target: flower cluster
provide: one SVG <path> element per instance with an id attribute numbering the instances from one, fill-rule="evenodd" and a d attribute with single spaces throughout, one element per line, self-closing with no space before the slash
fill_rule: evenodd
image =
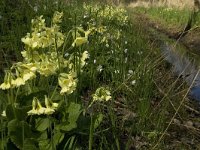
<path id="1" fill-rule="evenodd" d="M 46 95 L 45 96 L 45 106 L 47 107 L 43 107 L 38 99 L 35 97 L 32 102 L 32 110 L 31 110 L 27 112 L 29 116 L 30 115 L 40 115 L 44 114 L 49 115 L 53 114 L 58 107 L 58 103 L 53 103 L 50 99 L 49 101 L 49 97 L 48 99 Z"/>
<path id="2" fill-rule="evenodd" d="M 76 78 L 76 73 L 74 72 L 72 72 L 68 74 L 66 73 L 60 73 L 60 77 L 59 75 L 58 81 L 59 85 L 62 89 L 60 92 L 60 94 L 65 94 L 63 93 L 70 94 L 76 89 L 77 82 L 78 80 Z"/>
<path id="3" fill-rule="evenodd" d="M 12 88 L 19 87 L 26 84 L 27 81 L 36 78 L 37 74 L 47 77 L 49 76 L 58 74 L 58 83 L 61 88 L 60 94 L 71 94 L 76 88 L 78 80 L 76 76 L 76 72 L 78 67 L 73 64 L 80 62 L 80 70 L 86 64 L 85 61 L 89 56 L 87 51 L 84 51 L 80 57 L 76 58 L 77 62 L 73 62 L 74 56 L 72 52 L 70 59 L 68 60 L 64 57 L 62 52 L 59 52 L 59 48 L 63 45 L 65 37 L 63 33 L 60 31 L 60 27 L 61 19 L 64 13 L 55 12 L 52 19 L 52 23 L 51 27 L 47 27 L 45 23 L 45 19 L 43 19 L 43 15 L 32 20 L 32 24 L 31 33 L 27 33 L 27 35 L 21 41 L 25 44 L 25 50 L 21 52 L 24 61 L 20 62 L 14 63 L 10 69 L 5 72 L 4 82 L 0 86 L 0 88 L 4 90 Z M 79 28 L 72 44 L 73 47 L 82 45 L 87 42 L 87 39 L 92 30 L 84 31 L 83 29 Z M 81 37 L 81 34 L 78 33 L 82 31 L 85 35 L 85 37 Z"/>
<path id="4" fill-rule="evenodd" d="M 97 12 L 97 17 L 104 19 L 110 20 L 111 21 L 115 20 L 120 23 L 124 25 L 128 22 L 128 18 L 126 10 L 122 8 L 116 8 L 112 6 L 106 5 L 102 7 L 101 7 L 98 5 L 92 6 L 88 5 L 84 5 L 84 9 L 88 12 L 90 12 L 96 14 Z"/>
<path id="5" fill-rule="evenodd" d="M 50 46 L 54 46 L 55 47 L 57 43 L 57 47 L 59 47 L 63 44 L 64 40 L 64 36 L 59 30 L 59 25 L 58 25 L 61 21 L 61 20 L 63 13 L 55 12 L 55 13 L 52 20 L 52 26 L 50 27 L 46 27 L 45 20 L 44 18 L 43 20 L 43 16 L 41 16 L 35 19 L 32 19 L 32 33 L 27 33 L 27 34 L 23 39 L 22 37 L 22 42 L 30 48 L 32 49 L 45 48 Z"/>
<path id="6" fill-rule="evenodd" d="M 111 99 L 111 95 L 110 91 L 103 87 L 101 87 L 97 89 L 95 93 L 94 95 L 93 93 L 93 101 L 107 101 Z"/>

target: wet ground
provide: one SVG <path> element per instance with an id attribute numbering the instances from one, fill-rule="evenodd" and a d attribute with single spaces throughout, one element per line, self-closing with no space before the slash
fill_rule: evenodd
<path id="1" fill-rule="evenodd" d="M 179 38 L 179 37 L 182 33 L 184 29 L 184 28 L 170 27 L 163 26 L 163 24 L 161 22 L 152 20 L 148 15 L 149 14 L 142 13 L 144 14 L 135 13 L 136 17 L 137 18 L 141 21 L 139 22 L 143 22 L 143 24 L 147 24 L 149 26 L 166 35 L 170 38 L 175 39 L 173 40 L 178 40 L 191 52 L 200 55 L 200 27 L 191 27 L 193 28 L 186 33 L 185 36 Z"/>
<path id="2" fill-rule="evenodd" d="M 187 149 L 195 149 L 199 150 L 200 148 L 200 115 L 200 104 L 199 106 L 200 98 L 200 73 L 198 72 L 200 64 L 200 48 L 200 28 L 196 28 L 187 33 L 185 36 L 179 39 L 178 38 L 181 32 L 181 29 L 177 29 L 172 27 L 168 28 L 164 27 L 161 23 L 153 21 L 146 14 L 142 14 L 134 13 L 132 15 L 134 20 L 141 25 L 139 26 L 145 29 L 149 37 L 159 48 L 165 57 L 165 60 L 169 62 L 173 74 L 168 74 L 173 78 L 174 74 L 176 76 L 173 80 L 180 77 L 180 79 L 177 87 L 185 81 L 189 88 L 192 83 L 189 95 L 187 96 L 183 106 L 182 107 L 186 109 L 187 114 L 184 118 L 180 119 L 177 115 L 174 119 L 168 132 L 169 136 L 169 139 L 167 139 L 167 149 L 182 149 L 180 145 L 184 144 L 188 145 Z M 165 85 L 166 84 L 166 80 L 165 76 L 167 71 L 165 66 L 161 66 L 158 72 L 162 75 L 159 79 L 161 79 L 158 84 L 164 80 Z M 168 81 L 167 85 L 171 85 Z M 177 103 L 182 103 L 177 100 Z M 181 116 L 184 114 L 180 114 Z M 165 87 L 162 88 L 165 89 Z"/>

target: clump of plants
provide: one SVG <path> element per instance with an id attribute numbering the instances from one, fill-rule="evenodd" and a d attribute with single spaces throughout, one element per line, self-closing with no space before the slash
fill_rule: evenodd
<path id="1" fill-rule="evenodd" d="M 98 10 L 90 11 L 93 6 L 84 6 L 85 13 L 82 20 L 84 20 L 80 26 L 75 25 L 67 33 L 63 33 L 61 26 L 63 13 L 56 11 L 52 18 L 50 26 L 47 26 L 43 15 L 31 20 L 31 31 L 24 36 L 21 40 L 24 44 L 24 49 L 21 53 L 22 57 L 22 61 L 13 63 L 11 67 L 5 70 L 5 74 L 3 82 L 0 86 L 1 92 L 5 97 L 2 107 L 1 124 L 1 149 L 64 149 L 69 149 L 73 147 L 77 147 L 76 142 L 80 139 L 86 136 L 88 140 L 88 148 L 92 150 L 94 132 L 102 122 L 104 117 L 103 113 L 105 110 L 105 104 L 112 100 L 111 92 L 106 79 L 95 81 L 104 71 L 104 75 L 111 75 L 103 70 L 108 70 L 108 65 L 112 64 L 116 67 L 117 63 L 121 63 L 120 60 L 114 60 L 109 57 L 110 53 L 120 54 L 123 58 L 124 51 L 120 48 L 120 40 L 121 35 L 120 31 L 105 25 L 100 21 L 103 16 L 109 25 L 109 22 L 124 23 L 119 26 L 126 26 L 127 21 L 127 17 L 122 9 L 116 10 L 110 6 L 95 8 Z M 81 93 L 88 92 L 85 88 L 94 92 L 88 96 L 89 100 L 85 104 L 82 100 Z M 115 52 L 107 51 L 113 45 L 118 48 Z M 113 36 L 108 32 L 109 28 L 113 31 Z M 105 57 L 104 61 L 100 66 L 100 60 Z M 100 45 L 93 48 L 90 44 Z M 94 19 L 95 12 L 100 13 Z M 85 86 L 84 80 L 88 80 Z M 100 48 L 104 51 L 99 53 Z M 116 68 L 115 72 L 120 72 Z M 95 107 L 98 111 L 93 111 Z M 103 108 L 99 107 L 104 104 Z M 116 14 L 120 14 L 119 18 Z M 108 80 L 113 80 L 113 77 Z M 94 82 L 100 82 L 97 84 Z"/>
<path id="2" fill-rule="evenodd" d="M 95 101 L 107 101 L 111 99 L 111 93 L 103 87 L 99 88 L 93 96 L 93 99 L 87 109 L 84 109 L 80 101 L 77 96 L 77 86 L 81 75 L 84 70 L 89 55 L 87 51 L 83 51 L 79 47 L 88 42 L 88 37 L 96 28 L 90 28 L 86 31 L 80 27 L 75 27 L 67 34 L 72 36 L 67 36 L 61 31 L 60 26 L 62 19 L 63 13 L 55 12 L 52 19 L 50 28 L 46 26 L 44 17 L 42 16 L 32 19 L 32 23 L 31 32 L 21 39 L 25 46 L 22 52 L 23 61 L 14 63 L 11 68 L 5 71 L 4 81 L 0 86 L 1 90 L 6 90 L 7 100 L 4 106 L 5 109 L 2 113 L 2 124 L 1 129 L 2 134 L 1 149 L 5 149 L 11 143 L 12 146 L 21 149 L 53 149 L 58 148 L 63 141 L 67 139 L 64 137 L 75 129 L 79 130 L 77 122 L 81 115 L 86 120 L 90 119 L 84 115 L 83 111 L 87 111 Z M 76 49 L 66 56 L 66 41 L 72 41 L 70 48 Z M 97 127 L 96 119 L 95 117 L 89 126 L 93 126 Z M 68 145 L 64 145 L 65 149 Z M 89 128 L 88 125 L 84 128 Z"/>

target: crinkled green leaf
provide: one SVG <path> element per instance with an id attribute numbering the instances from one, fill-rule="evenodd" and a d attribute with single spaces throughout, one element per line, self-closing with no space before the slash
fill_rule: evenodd
<path id="1" fill-rule="evenodd" d="M 8 134 L 11 140 L 16 146 L 17 147 L 20 149 L 22 149 L 24 144 L 25 144 L 24 141 L 32 137 L 33 135 L 31 131 L 31 130 L 30 126 L 26 123 L 27 122 L 21 121 L 15 119 L 8 122 Z"/>
<path id="2" fill-rule="evenodd" d="M 14 119 L 15 117 L 13 108 L 11 104 L 9 104 L 8 106 L 7 104 L 6 111 L 6 116 L 9 121 Z"/>
<path id="3" fill-rule="evenodd" d="M 45 130 L 49 127 L 50 123 L 50 119 L 48 118 L 40 118 L 36 119 L 36 127 L 35 125 L 36 130 L 40 131 L 44 131 Z"/>
<path id="4" fill-rule="evenodd" d="M 64 133 L 59 132 L 61 131 L 54 130 L 53 132 L 52 130 L 53 136 L 52 142 L 51 139 L 39 140 L 39 146 L 40 150 L 55 150 L 55 147 L 59 145 L 62 141 L 64 138 Z"/>
<path id="5" fill-rule="evenodd" d="M 70 103 L 69 107 L 67 108 L 66 113 L 67 113 L 69 114 L 66 122 L 65 122 L 61 125 L 60 129 L 64 131 L 69 131 L 77 127 L 77 123 L 76 123 L 81 112 L 82 112 L 81 107 L 81 105 L 79 104 L 74 103 Z"/>
<path id="6" fill-rule="evenodd" d="M 30 139 L 25 139 L 23 145 L 23 149 L 26 150 L 38 150 L 38 147 L 36 147 L 36 144 L 34 140 Z"/>
<path id="7" fill-rule="evenodd" d="M 94 129 L 95 129 L 100 125 L 103 120 L 103 113 L 102 115 L 101 113 L 97 115 L 94 122 Z"/>

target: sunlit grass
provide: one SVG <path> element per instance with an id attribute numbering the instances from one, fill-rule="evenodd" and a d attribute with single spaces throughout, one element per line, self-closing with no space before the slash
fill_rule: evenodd
<path id="1" fill-rule="evenodd" d="M 2 15 L 1 25 L 1 31 L 5 33 L 1 35 L 2 41 L 5 45 L 2 50 L 6 56 L 1 61 L 7 60 L 8 64 L 3 66 L 2 70 L 8 70 L 5 78 L 1 77 L 1 88 L 0 92 L 1 108 L 1 149 L 10 149 L 14 150 L 18 148 L 27 149 L 31 147 L 37 149 L 121 149 L 125 148 L 128 149 L 136 147 L 140 149 L 153 147 L 159 138 L 164 132 L 170 119 L 179 104 L 176 98 L 181 97 L 176 90 L 176 82 L 170 78 L 170 72 L 165 72 L 163 68 L 165 63 L 160 55 L 159 51 L 151 42 L 148 38 L 146 31 L 142 30 L 141 26 L 131 21 L 126 10 L 108 5 L 83 4 L 76 1 L 68 3 L 61 1 L 49 2 L 43 1 L 40 3 L 34 2 L 29 4 L 25 3 L 22 7 L 24 11 L 16 14 L 21 19 L 17 20 L 11 20 L 11 28 L 5 27 L 12 18 L 12 14 Z M 10 44 L 6 43 L 5 38 L 12 35 L 14 37 L 7 40 Z M 12 54 L 8 53 L 9 46 L 13 47 Z M 2 13 L 7 9 L 6 0 Z M 52 15 L 57 11 L 57 19 Z M 158 146 L 162 147 L 164 142 L 161 141 Z M 33 20 L 36 16 L 40 16 L 40 18 Z M 172 15 L 171 11 L 166 18 Z M 185 88 L 184 84 L 180 89 L 181 90 Z M 166 22 L 170 23 L 171 19 Z M 32 15 L 28 15 L 30 11 Z M 25 22 L 22 18 L 26 18 Z M 29 71 L 27 76 L 27 68 Z"/>

